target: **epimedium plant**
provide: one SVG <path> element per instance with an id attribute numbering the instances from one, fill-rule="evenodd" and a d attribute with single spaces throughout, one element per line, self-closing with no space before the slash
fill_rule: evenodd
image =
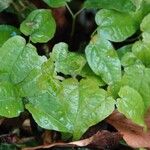
<path id="1" fill-rule="evenodd" d="M 31 12 L 24 21 L 20 24 L 20 31 L 15 27 L 8 25 L 0 25 L 0 88 L 0 116 L 10 118 L 19 116 L 26 109 L 30 112 L 39 126 L 47 129 L 60 131 L 64 133 L 71 133 L 74 139 L 79 139 L 89 127 L 103 120 L 111 114 L 116 109 L 137 124 L 145 127 L 144 116 L 150 106 L 150 28 L 150 2 L 146 0 L 86 0 L 82 9 L 94 8 L 98 9 L 95 19 L 97 26 L 89 43 L 85 49 L 85 53 L 69 52 L 67 43 L 61 42 L 56 44 L 53 48 L 49 58 L 37 54 L 34 43 L 45 43 L 54 37 L 56 30 L 56 24 L 50 9 L 37 9 Z M 69 8 L 68 3 L 72 0 L 43 0 L 49 7 L 58 7 L 63 6 Z M 113 45 L 114 42 L 123 42 L 136 33 L 136 40 L 127 45 L 125 43 L 124 46 L 116 50 Z M 0 9 L 1 11 L 9 5 L 4 1 L 4 7 Z M 21 33 L 29 37 L 28 43 Z"/>

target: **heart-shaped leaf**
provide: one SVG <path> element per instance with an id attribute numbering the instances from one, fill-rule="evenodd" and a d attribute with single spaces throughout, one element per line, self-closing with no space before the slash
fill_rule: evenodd
<path id="1" fill-rule="evenodd" d="M 111 84 L 116 82 L 120 80 L 121 78 L 121 64 L 116 52 L 112 46 L 110 42 L 104 39 L 98 38 L 100 37 L 95 37 L 86 48 L 85 52 L 88 63 L 91 68 L 95 73 L 95 74 L 100 76 L 107 84 Z"/>
<path id="2" fill-rule="evenodd" d="M 21 32 L 27 36 L 30 36 L 31 41 L 35 43 L 39 42 L 40 43 L 45 43 L 49 41 L 49 40 L 53 38 L 56 28 L 56 24 L 51 12 L 51 10 L 42 9 L 38 9 L 33 11 L 28 15 L 28 16 L 21 24 L 20 28 Z"/>
<path id="3" fill-rule="evenodd" d="M 73 79 L 67 79 L 62 82 L 62 86 L 60 88 L 57 92 L 47 92 L 36 97 L 29 98 L 29 104 L 26 105 L 26 107 L 30 112 L 33 116 L 36 122 L 43 128 L 56 130 L 64 132 L 68 132 L 73 134 L 74 139 L 79 139 L 84 132 L 91 126 L 95 124 L 104 119 L 111 114 L 114 109 L 114 106 L 115 102 L 112 98 L 108 96 L 106 91 L 102 89 L 99 89 L 99 87 L 88 80 L 81 80 L 79 83 L 77 80 Z"/>
<path id="4" fill-rule="evenodd" d="M 121 13 L 117 11 L 113 10 L 109 10 L 103 9 L 96 14 L 96 22 L 98 26 L 99 24 L 98 31 L 98 32 L 102 37 L 111 41 L 118 42 L 123 41 L 135 33 L 138 28 L 137 23 L 133 17 L 133 16 L 128 13 Z"/>

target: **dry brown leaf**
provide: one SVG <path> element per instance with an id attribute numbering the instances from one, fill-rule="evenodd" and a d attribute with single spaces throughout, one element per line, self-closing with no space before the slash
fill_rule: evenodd
<path id="1" fill-rule="evenodd" d="M 52 144 L 52 140 L 53 142 L 52 137 L 52 131 L 46 130 L 45 131 L 42 136 L 43 142 L 44 145 L 51 144 Z"/>
<path id="2" fill-rule="evenodd" d="M 114 133 L 104 130 L 102 131 L 100 133 L 100 131 L 96 133 L 96 134 L 89 138 L 83 140 L 71 142 L 69 143 L 56 143 L 49 145 L 43 145 L 35 147 L 29 148 L 25 148 L 21 150 L 32 150 L 43 149 L 55 147 L 88 147 L 97 148 L 101 150 L 107 149 L 110 148 L 108 149 L 115 147 L 118 143 L 121 138 L 122 138 L 120 134 L 117 132 L 112 132 Z"/>
<path id="3" fill-rule="evenodd" d="M 1 120 L 0 118 L 0 125 L 3 123 L 4 119 L 3 117 Z"/>
<path id="4" fill-rule="evenodd" d="M 122 114 L 116 111 L 115 112 L 114 111 L 110 117 L 108 117 L 107 122 L 113 126 L 123 135 L 123 139 L 125 140 L 128 145 L 134 148 L 150 148 L 150 132 L 146 132 L 142 127 L 135 124 L 130 120 L 128 119 Z"/>

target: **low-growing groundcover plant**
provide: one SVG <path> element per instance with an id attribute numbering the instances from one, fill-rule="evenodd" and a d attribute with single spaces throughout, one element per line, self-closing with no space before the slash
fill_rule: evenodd
<path id="1" fill-rule="evenodd" d="M 125 115 L 129 119 L 146 129 L 146 125 L 144 121 L 145 115 L 148 111 L 150 107 L 150 0 L 88 0 L 84 1 L 82 8 L 74 15 L 69 6 L 72 0 L 42 0 L 47 5 L 48 9 L 35 9 L 29 12 L 25 18 L 21 23 L 19 29 L 11 25 L 4 24 L 0 26 L 0 107 L 0 116 L 8 118 L 18 117 L 20 113 L 28 110 L 33 117 L 36 123 L 41 127 L 45 129 L 60 131 L 62 133 L 67 133 L 72 136 L 73 140 L 78 140 L 86 132 L 88 128 L 100 122 L 109 116 L 115 110 L 117 110 Z M 96 9 L 95 21 L 98 26 L 91 36 L 90 42 L 83 48 L 82 52 L 72 52 L 69 48 L 68 44 L 63 41 L 55 44 L 48 56 L 39 56 L 37 52 L 36 43 L 46 43 L 53 38 L 56 32 L 56 21 L 52 14 L 51 8 L 57 8 L 60 7 L 66 7 L 70 12 L 74 22 L 77 16 L 83 11 L 89 9 Z M 11 4 L 15 4 L 16 1 L 6 0 L 0 2 L 0 11 L 6 11 Z M 114 47 L 118 42 L 122 47 L 118 48 Z"/>

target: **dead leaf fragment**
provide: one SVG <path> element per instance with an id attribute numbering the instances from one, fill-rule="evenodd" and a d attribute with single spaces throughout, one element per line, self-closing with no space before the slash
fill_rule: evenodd
<path id="1" fill-rule="evenodd" d="M 91 137 L 90 138 L 79 141 L 73 142 L 69 144 L 72 144 L 76 145 L 80 147 L 84 147 L 86 146 L 92 148 L 97 148 L 101 150 L 110 149 L 111 149 L 116 146 L 118 145 L 118 143 L 122 137 L 121 134 L 120 134 L 117 132 L 110 132 L 106 130 L 104 130 L 100 132 L 99 130 L 95 135 L 94 135 Z"/>
<path id="2" fill-rule="evenodd" d="M 83 147 L 96 148 L 100 150 L 111 149 L 116 146 L 117 146 L 119 141 L 122 137 L 118 132 L 111 132 L 104 130 L 102 132 L 98 131 L 96 134 L 89 138 L 83 140 L 71 142 L 69 143 L 56 143 L 48 145 L 42 145 L 37 147 L 27 148 L 22 149 L 24 150 L 32 150 L 43 149 L 55 147 Z"/>
<path id="3" fill-rule="evenodd" d="M 130 120 L 128 119 L 122 114 L 117 111 L 115 111 L 109 118 L 108 116 L 107 122 L 113 126 L 123 135 L 123 139 L 125 140 L 128 145 L 134 148 L 150 148 L 150 131 L 147 131 L 147 132 L 143 129 L 144 128 L 135 124 Z"/>

